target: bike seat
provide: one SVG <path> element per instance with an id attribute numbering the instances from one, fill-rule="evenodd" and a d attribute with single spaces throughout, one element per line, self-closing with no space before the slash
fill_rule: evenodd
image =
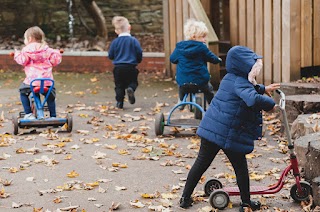
<path id="1" fill-rule="evenodd" d="M 200 89 L 199 85 L 198 85 L 194 83 L 186 83 L 182 85 L 181 88 L 182 89 L 184 93 L 202 93 L 201 89 Z"/>
<path id="2" fill-rule="evenodd" d="M 40 86 L 34 86 L 33 89 L 34 93 L 47 93 L 49 89 L 48 87 L 43 87 L 43 89 L 42 91 Z"/>

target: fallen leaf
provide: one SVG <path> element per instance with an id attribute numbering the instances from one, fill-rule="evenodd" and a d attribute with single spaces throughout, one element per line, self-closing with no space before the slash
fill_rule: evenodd
<path id="1" fill-rule="evenodd" d="M 79 176 L 78 172 L 77 174 L 74 170 L 72 171 L 66 175 L 68 176 L 66 177 L 73 178 L 78 177 Z"/>

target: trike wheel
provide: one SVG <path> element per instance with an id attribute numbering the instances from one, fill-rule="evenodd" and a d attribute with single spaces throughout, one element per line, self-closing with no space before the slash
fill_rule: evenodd
<path id="1" fill-rule="evenodd" d="M 155 133 L 158 137 L 158 135 L 162 135 L 164 131 L 164 117 L 163 113 L 159 113 L 159 115 L 158 113 L 155 119 Z"/>
<path id="2" fill-rule="evenodd" d="M 229 202 L 230 201 L 229 196 L 225 191 L 221 190 L 215 190 L 210 194 L 209 201 L 210 205 L 214 208 L 222 210 L 228 206 Z"/>
<path id="3" fill-rule="evenodd" d="M 222 183 L 219 180 L 215 179 L 211 179 L 207 181 L 204 186 L 204 191 L 206 195 L 206 196 L 210 196 L 211 193 L 215 190 L 222 189 L 223 187 Z"/>
<path id="4" fill-rule="evenodd" d="M 301 188 L 302 190 L 300 194 L 298 190 L 297 184 L 293 185 L 290 190 L 290 196 L 297 202 L 299 202 L 304 201 L 309 199 L 309 195 L 311 194 L 312 196 L 312 188 L 309 183 L 305 182 L 300 182 Z"/>
<path id="5" fill-rule="evenodd" d="M 15 135 L 19 134 L 18 133 L 19 127 L 18 121 L 18 117 L 16 116 L 11 117 L 14 119 L 12 119 L 13 121 L 13 126 L 14 124 L 13 128 L 14 126 L 13 133 Z"/>
<path id="6" fill-rule="evenodd" d="M 199 108 L 195 106 L 194 117 L 196 119 L 200 119 L 201 121 L 202 117 L 202 112 Z M 196 104 L 198 104 L 201 108 L 202 106 L 202 98 L 200 97 L 196 97 Z"/>
<path id="7" fill-rule="evenodd" d="M 72 115 L 68 114 L 67 115 L 67 132 L 71 132 L 73 127 L 73 122 Z"/>

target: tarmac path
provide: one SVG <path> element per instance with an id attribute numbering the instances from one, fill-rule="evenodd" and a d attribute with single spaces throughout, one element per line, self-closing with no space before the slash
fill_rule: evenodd
<path id="1" fill-rule="evenodd" d="M 25 212 L 34 211 L 57 211 L 69 208 L 78 208 L 74 211 L 98 212 L 109 211 L 112 205 L 121 204 L 116 211 L 185 211 L 177 206 L 188 171 L 195 159 L 200 140 L 194 136 L 194 130 L 188 129 L 177 134 L 169 128 L 165 128 L 165 136 L 156 137 L 154 133 L 154 115 L 160 111 L 166 114 L 177 102 L 177 86 L 170 80 L 164 80 L 154 75 L 139 74 L 139 86 L 136 92 L 136 104 L 132 105 L 125 101 L 124 110 L 114 110 L 115 101 L 112 77 L 111 73 L 93 74 L 55 73 L 57 96 L 57 112 L 63 117 L 68 111 L 73 117 L 73 133 L 58 132 L 54 129 L 19 130 L 23 134 L 14 136 L 11 116 L 22 110 L 17 89 L 22 79 L 22 74 L 4 72 L 0 77 L 0 138 L 0 178 L 3 185 L 0 195 L 0 212 Z M 288 156 L 281 151 L 282 138 L 268 135 L 273 131 L 266 131 L 266 137 L 261 141 L 257 142 L 255 150 L 248 158 L 252 185 L 272 185 L 286 165 Z M 278 194 L 252 197 L 261 200 L 265 204 L 263 211 L 302 211 L 302 207 L 290 198 L 290 188 L 292 184 L 292 178 Z M 218 176 L 225 186 L 235 186 L 234 174 L 224 154 L 219 154 L 210 168 L 204 175 L 203 181 Z M 210 211 L 207 197 L 199 197 L 190 211 Z M 238 211 L 239 197 L 231 197 L 232 205 L 223 211 Z M 199 183 L 195 191 L 197 195 L 202 195 L 204 183 Z M 189 111 L 178 112 L 177 117 L 192 117 Z"/>

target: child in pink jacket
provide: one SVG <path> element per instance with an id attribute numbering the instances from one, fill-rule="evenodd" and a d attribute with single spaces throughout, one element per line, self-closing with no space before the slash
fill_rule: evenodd
<path id="1" fill-rule="evenodd" d="M 30 88 L 30 83 L 33 79 L 40 78 L 48 78 L 53 79 L 52 68 L 57 65 L 61 63 L 62 57 L 60 51 L 51 48 L 46 44 L 44 32 L 38 27 L 34 26 L 26 30 L 24 34 L 24 42 L 26 46 L 20 51 L 15 50 L 14 56 L 14 60 L 19 64 L 23 66 L 26 76 L 24 80 L 21 84 L 19 89 L 20 93 L 20 97 L 24 110 L 25 114 L 24 119 L 35 119 L 30 106 L 29 96 L 31 91 Z M 55 98 L 56 95 L 55 88 L 53 88 L 47 100 L 47 102 L 50 114 L 50 117 L 56 117 L 56 113 Z M 51 81 L 45 81 L 43 85 L 50 87 L 52 83 Z M 39 86 L 40 81 L 35 81 L 32 86 Z"/>

